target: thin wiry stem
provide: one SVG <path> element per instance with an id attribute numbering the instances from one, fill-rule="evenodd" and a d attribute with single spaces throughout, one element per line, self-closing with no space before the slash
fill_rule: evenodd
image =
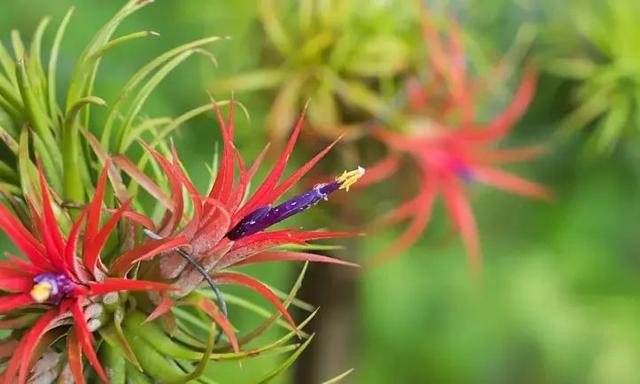
<path id="1" fill-rule="evenodd" d="M 204 267 L 199 263 L 187 252 L 180 248 L 174 250 L 180 255 L 202 275 L 212 290 L 216 298 L 217 305 L 224 316 L 228 319 L 228 311 L 226 303 L 221 292 Z M 156 240 L 164 239 L 163 237 L 148 229 L 144 229 L 143 231 L 147 237 Z M 215 343 L 217 344 L 222 336 L 223 332 L 219 332 L 216 338 Z"/>

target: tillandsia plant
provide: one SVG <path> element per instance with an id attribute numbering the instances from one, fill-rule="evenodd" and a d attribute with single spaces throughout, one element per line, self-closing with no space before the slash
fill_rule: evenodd
<path id="1" fill-rule="evenodd" d="M 383 114 L 388 109 L 378 90 L 387 82 L 398 76 L 408 67 L 409 45 L 403 35 L 407 33 L 401 9 L 409 9 L 405 1 L 375 2 L 356 0 L 305 0 L 291 3 L 288 7 L 283 7 L 283 2 L 267 0 L 260 2 L 260 18 L 270 45 L 260 69 L 218 81 L 214 85 L 215 91 L 274 89 L 277 94 L 268 116 L 268 128 L 272 138 L 277 145 L 283 142 L 297 117 L 297 111 L 308 102 L 310 132 L 331 139 L 345 133 L 350 137 L 357 137 L 363 133 L 363 129 L 370 116 Z"/>
<path id="2" fill-rule="evenodd" d="M 508 72 L 504 61 L 497 64 L 492 73 L 475 75 L 465 52 L 461 26 L 451 17 L 442 33 L 436 26 L 434 17 L 424 11 L 421 19 L 422 31 L 428 55 L 428 72 L 425 77 L 408 79 L 405 84 L 407 109 L 388 125 L 393 128 L 382 127 L 374 133 L 390 150 L 388 157 L 369 169 L 367 182 L 373 182 L 390 177 L 397 172 L 402 155 L 408 156 L 417 168 L 419 184 L 417 194 L 389 213 L 381 222 L 396 223 L 409 220 L 409 225 L 400 237 L 374 260 L 375 264 L 406 249 L 418 239 L 428 226 L 436 197 L 442 194 L 449 217 L 461 234 L 472 269 L 477 272 L 481 267 L 478 233 L 466 192 L 465 184 L 480 182 L 521 195 L 541 199 L 548 199 L 552 196 L 545 188 L 499 169 L 497 165 L 529 160 L 540 154 L 540 147 L 500 149 L 496 147 L 506 136 L 525 111 L 534 95 L 536 79 L 531 68 L 525 69 L 524 75 L 511 100 L 502 111 L 488 122 L 484 122 L 479 111 L 486 99 L 494 81 L 504 82 L 503 75 Z"/>
<path id="3" fill-rule="evenodd" d="M 573 93 L 575 108 L 564 120 L 563 127 L 569 132 L 591 127 L 593 131 L 590 147 L 600 153 L 612 151 L 621 137 L 637 137 L 637 128 L 640 117 L 639 107 L 640 103 L 640 43 L 635 37 L 640 31 L 636 17 L 640 11 L 640 3 L 623 0 L 616 0 L 605 2 L 592 1 L 576 2 L 570 8 L 569 16 L 565 11 L 559 13 L 570 17 L 569 22 L 563 24 L 562 31 L 566 30 L 567 26 L 578 31 L 583 40 L 568 47 L 565 43 L 561 52 L 550 52 L 554 56 L 545 62 L 547 71 L 578 83 Z"/>
<path id="4" fill-rule="evenodd" d="M 261 355 L 293 352 L 282 364 L 264 377 L 266 383 L 291 364 L 313 338 L 301 329 L 314 316 L 313 308 L 295 299 L 307 264 L 289 294 L 281 294 L 255 278 L 231 269 L 236 266 L 278 260 L 354 264 L 310 252 L 309 240 L 351 236 L 343 232 L 304 231 L 295 229 L 267 230 L 272 226 L 314 205 L 338 190 L 346 190 L 365 173 L 360 167 L 274 206 L 336 143 L 332 144 L 281 182 L 282 177 L 305 120 L 301 116 L 284 150 L 264 181 L 250 195 L 249 184 L 259 168 L 264 152 L 249 169 L 233 143 L 235 102 L 208 103 L 176 118 L 139 119 L 138 115 L 151 92 L 176 66 L 197 52 L 212 58 L 201 46 L 220 40 L 216 36 L 188 43 L 161 54 L 136 72 L 110 107 L 106 122 L 89 115 L 91 105 L 107 106 L 105 101 L 93 95 L 101 57 L 126 42 L 156 34 L 144 31 L 112 38 L 121 21 L 150 2 L 136 0 L 128 2 L 94 37 L 79 59 L 66 90 L 66 102 L 61 106 L 57 98 L 56 69 L 58 53 L 72 10 L 67 14 L 56 32 L 47 72 L 41 64 L 41 42 L 49 19 L 39 25 L 28 50 L 16 30 L 12 34 L 13 56 L 0 44 L 0 105 L 2 142 L 0 228 L 24 257 L 8 254 L 0 263 L 0 328 L 8 330 L 0 342 L 0 377 L 3 383 L 48 382 L 177 383 L 198 380 L 207 384 L 211 379 L 203 375 L 208 362 L 250 359 Z M 208 194 L 200 195 L 183 169 L 174 147 L 163 139 L 188 119 L 211 110 L 216 112 L 222 133 L 223 151 Z M 260 293 L 277 308 L 272 313 L 242 298 L 219 291 L 222 284 L 236 284 Z M 263 324 L 247 332 L 232 326 L 234 309 L 252 311 L 265 317 Z M 286 334 L 271 343 L 249 345 L 274 325 L 284 328 Z M 286 308 L 292 304 L 313 312 L 298 325 Z M 128 150 L 139 138 L 145 150 L 136 160 Z M 144 204 L 140 186 L 154 197 L 151 208 Z M 219 108 L 224 104 L 230 105 L 228 123 Z M 148 145 L 140 138 L 147 135 L 152 139 Z M 152 175 L 144 170 L 150 162 Z M 297 335 L 303 342 L 292 340 Z"/>

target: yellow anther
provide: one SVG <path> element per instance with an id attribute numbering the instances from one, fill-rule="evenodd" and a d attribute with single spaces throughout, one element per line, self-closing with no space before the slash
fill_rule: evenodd
<path id="1" fill-rule="evenodd" d="M 42 281 L 42 282 L 35 284 L 30 292 L 30 294 L 34 301 L 38 303 L 42 303 L 48 300 L 50 297 L 53 287 L 50 283 L 46 281 Z"/>
<path id="2" fill-rule="evenodd" d="M 365 169 L 359 166 L 357 169 L 350 171 L 345 171 L 338 177 L 336 179 L 337 182 L 341 184 L 339 189 L 343 189 L 348 192 L 350 187 L 358 181 L 365 173 Z"/>

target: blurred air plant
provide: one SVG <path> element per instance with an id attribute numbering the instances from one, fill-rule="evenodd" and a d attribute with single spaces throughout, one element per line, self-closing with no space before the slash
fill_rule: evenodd
<path id="1" fill-rule="evenodd" d="M 398 1 L 387 1 L 375 2 L 359 0 L 305 0 L 290 3 L 289 10 L 272 0 L 260 1 L 260 13 L 262 24 L 271 47 L 260 69 L 218 81 L 213 85 L 216 91 L 227 90 L 242 91 L 266 89 L 275 89 L 277 94 L 268 116 L 268 129 L 272 139 L 276 145 L 282 144 L 294 123 L 299 109 L 309 101 L 308 115 L 311 132 L 325 138 L 332 139 L 347 132 L 347 138 L 358 138 L 371 115 L 384 115 L 388 108 L 378 91 L 388 82 L 400 75 L 409 65 L 409 45 L 403 35 L 407 33 L 402 10 L 410 11 L 410 2 Z"/>
<path id="2" fill-rule="evenodd" d="M 526 109 L 534 95 L 536 79 L 530 68 L 525 69 L 523 77 L 509 104 L 486 124 L 480 116 L 480 107 L 486 102 L 494 82 L 502 83 L 508 71 L 508 61 L 501 60 L 489 74 L 474 75 L 465 51 L 461 27 L 455 19 L 450 19 L 443 33 L 439 31 L 432 16 L 424 12 L 421 19 L 423 35 L 428 53 L 428 73 L 424 80 L 416 78 L 408 79 L 405 83 L 407 110 L 388 125 L 400 129 L 380 128 L 373 134 L 387 145 L 390 151 L 387 157 L 370 168 L 364 184 L 388 178 L 397 172 L 402 155 L 407 156 L 417 165 L 418 193 L 390 213 L 380 221 L 389 225 L 409 220 L 408 228 L 389 248 L 379 254 L 371 263 L 376 264 L 389 257 L 397 255 L 418 240 L 429 224 L 432 208 L 437 196 L 442 195 L 449 217 L 461 234 L 472 269 L 477 272 L 481 266 L 478 233 L 464 184 L 480 182 L 528 197 L 547 199 L 551 197 L 550 192 L 538 185 L 498 169 L 497 165 L 525 161 L 538 156 L 542 149 L 538 147 L 501 149 L 496 147 L 507 135 Z"/>
<path id="3" fill-rule="evenodd" d="M 553 52 L 554 57 L 545 62 L 546 68 L 549 72 L 577 82 L 573 102 L 576 108 L 564 119 L 563 126 L 566 131 L 570 132 L 585 128 L 593 128 L 593 136 L 589 147 L 600 153 L 611 151 L 622 137 L 637 137 L 640 118 L 640 43 L 636 37 L 640 31 L 640 27 L 637 22 L 637 16 L 640 12 L 640 6 L 638 2 L 623 0 L 614 0 L 606 2 L 591 1 L 579 2 L 566 7 L 570 21 L 563 23 L 562 30 L 566 32 L 566 26 L 577 29 L 583 40 L 571 47 L 564 44 L 561 52 Z"/>
<path id="4" fill-rule="evenodd" d="M 266 231 L 267 228 L 327 198 L 330 193 L 347 188 L 364 174 L 362 169 L 345 173 L 274 207 L 270 206 L 300 180 L 332 147 L 333 143 L 288 178 L 279 183 L 304 121 L 301 117 L 288 145 L 271 172 L 247 201 L 248 184 L 260 164 L 260 159 L 248 170 L 233 143 L 233 102 L 228 123 L 224 122 L 219 107 L 229 102 L 207 103 L 176 118 L 138 118 L 144 103 L 161 81 L 177 66 L 196 53 L 215 59 L 201 47 L 221 39 L 208 37 L 173 48 L 145 64 L 126 82 L 116 100 L 111 104 L 105 122 L 90 115 L 91 105 L 106 107 L 107 103 L 93 94 L 102 56 L 125 43 L 156 34 L 146 31 L 112 37 L 122 21 L 151 1 L 130 0 L 94 37 L 79 58 L 65 91 L 66 102 L 59 105 L 55 71 L 61 43 L 73 11 L 68 12 L 56 32 L 46 72 L 41 61 L 41 43 L 49 18 L 39 25 L 28 50 L 16 30 L 12 32 L 13 57 L 0 43 L 0 193 L 0 228 L 27 259 L 9 255 L 0 262 L 0 328 L 12 331 L 0 341 L 0 358 L 3 383 L 50 382 L 181 383 L 201 378 L 208 361 L 243 360 L 267 354 L 293 353 L 264 378 L 268 380 L 289 366 L 312 339 L 302 329 L 315 313 L 312 307 L 295 299 L 306 265 L 289 294 L 281 294 L 256 279 L 228 269 L 237 265 L 282 260 L 351 264 L 314 253 L 306 241 L 350 235 L 342 232 L 303 231 L 291 229 Z M 189 119 L 215 109 L 220 121 L 224 150 L 209 194 L 200 196 L 182 168 L 176 152 L 164 138 Z M 266 318 L 263 324 L 247 333 L 235 330 L 227 316 L 227 303 Z M 221 294 L 217 284 L 243 285 L 263 295 L 278 308 L 273 313 L 232 294 Z M 276 324 L 287 332 L 274 342 L 245 347 Z M 313 313 L 297 325 L 286 309 L 291 303 Z M 151 139 L 137 159 L 128 151 L 138 138 Z M 144 204 L 140 185 L 154 197 L 151 208 Z M 292 245 L 305 250 L 296 252 L 286 248 Z M 146 164 L 151 164 L 151 176 L 145 173 Z M 305 342 L 291 341 L 296 335 Z M 183 192 L 192 198 L 184 201 Z"/>

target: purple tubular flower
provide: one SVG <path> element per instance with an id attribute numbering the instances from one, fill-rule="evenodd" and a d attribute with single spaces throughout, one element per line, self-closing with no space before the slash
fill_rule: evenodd
<path id="1" fill-rule="evenodd" d="M 33 279 L 34 285 L 30 293 L 35 302 L 46 302 L 56 304 L 60 302 L 65 297 L 69 295 L 73 292 L 75 285 L 70 279 L 69 277 L 61 273 L 43 273 L 38 275 Z"/>
<path id="2" fill-rule="evenodd" d="M 231 240 L 237 240 L 243 237 L 259 232 L 315 205 L 320 201 L 328 199 L 328 195 L 340 189 L 348 190 L 358 179 L 364 175 L 364 169 L 359 166 L 356 170 L 345 172 L 331 183 L 316 184 L 312 189 L 294 197 L 274 207 L 269 205 L 258 208 L 246 216 L 241 220 L 227 233 L 227 237 Z"/>

